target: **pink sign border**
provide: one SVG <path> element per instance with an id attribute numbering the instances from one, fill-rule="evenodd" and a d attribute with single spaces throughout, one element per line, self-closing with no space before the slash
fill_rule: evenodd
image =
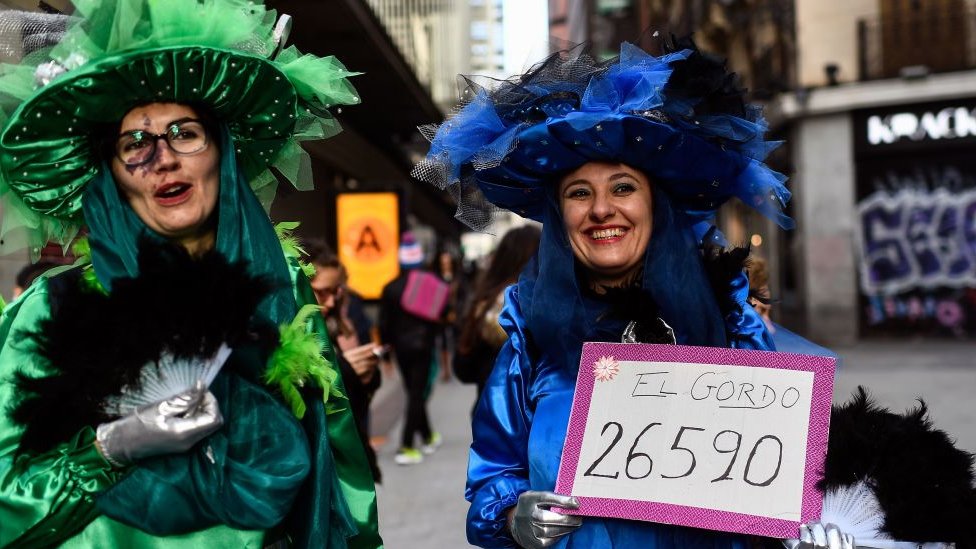
<path id="1" fill-rule="evenodd" d="M 669 504 L 608 498 L 579 497 L 580 507 L 577 511 L 562 510 L 563 513 L 640 520 L 779 538 L 796 538 L 800 523 L 819 518 L 822 510 L 822 494 L 815 486 L 822 473 L 822 464 L 828 436 L 835 366 L 836 359 L 830 357 L 763 351 L 705 347 L 647 344 L 585 343 L 582 352 L 581 363 L 555 490 L 562 494 L 571 494 L 581 451 L 583 435 L 595 379 L 591 365 L 602 356 L 612 356 L 619 361 L 647 361 L 752 366 L 814 372 L 814 377 L 800 522 L 717 510 Z"/>

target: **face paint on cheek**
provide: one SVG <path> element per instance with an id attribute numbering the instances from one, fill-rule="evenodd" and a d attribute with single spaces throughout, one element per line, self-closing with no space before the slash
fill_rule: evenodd
<path id="1" fill-rule="evenodd" d="M 124 165 L 125 170 L 131 175 L 133 175 L 137 169 L 141 168 L 142 175 L 144 176 L 148 173 L 150 166 L 155 164 L 159 154 L 158 147 L 156 147 L 151 158 L 147 158 L 148 152 L 141 156 L 130 159 L 130 162 L 136 165 Z"/>
<path id="2" fill-rule="evenodd" d="M 141 169 L 141 175 L 145 177 L 150 171 L 154 171 L 159 160 L 159 148 L 157 147 L 152 156 L 146 163 L 138 167 Z"/>

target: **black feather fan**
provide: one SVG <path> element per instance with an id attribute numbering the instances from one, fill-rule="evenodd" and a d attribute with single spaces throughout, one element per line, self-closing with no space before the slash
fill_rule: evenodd
<path id="1" fill-rule="evenodd" d="M 140 242 L 139 277 L 117 279 L 109 296 L 82 285 L 78 268 L 49 281 L 52 317 L 39 325 L 37 333 L 18 334 L 36 343 L 41 358 L 50 366 L 50 374 L 43 377 L 18 376 L 17 383 L 24 397 L 14 408 L 12 418 L 26 427 L 19 446 L 22 452 L 43 452 L 70 438 L 83 427 L 113 419 L 102 410 L 107 398 L 121 394 L 123 387 L 137 386 L 143 366 L 166 352 L 177 358 L 206 357 L 214 354 L 223 342 L 232 348 L 256 345 L 269 353 L 277 341 L 275 328 L 255 317 L 256 308 L 272 288 L 265 280 L 249 276 L 245 263 L 230 263 L 215 250 L 194 258 L 179 245 Z M 233 367 L 233 355 L 225 367 Z M 242 372 L 252 378 L 255 372 Z"/>
<path id="2" fill-rule="evenodd" d="M 919 542 L 955 542 L 958 549 L 973 549 L 976 538 L 976 490 L 974 486 L 973 455 L 956 448 L 948 434 L 932 427 L 924 401 L 915 409 L 901 415 L 879 407 L 869 398 L 863 388 L 859 388 L 850 403 L 833 407 L 828 450 L 824 471 L 825 475 L 819 486 L 822 490 L 835 489 L 863 481 L 871 487 L 885 516 L 883 531 L 896 540 Z"/>

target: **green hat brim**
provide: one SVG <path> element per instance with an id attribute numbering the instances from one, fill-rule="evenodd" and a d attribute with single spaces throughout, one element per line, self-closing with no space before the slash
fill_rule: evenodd
<path id="1" fill-rule="evenodd" d="M 11 116 L 0 136 L 0 162 L 7 184 L 32 211 L 66 221 L 80 222 L 84 189 L 102 166 L 101 150 L 95 140 L 108 125 L 117 123 L 135 106 L 154 102 L 199 103 L 208 105 L 220 121 L 228 125 L 248 179 L 267 168 L 295 129 L 298 97 L 294 86 L 281 70 L 266 58 L 233 50 L 199 46 L 176 46 L 127 52 L 103 58 L 62 75 L 27 99 Z"/>

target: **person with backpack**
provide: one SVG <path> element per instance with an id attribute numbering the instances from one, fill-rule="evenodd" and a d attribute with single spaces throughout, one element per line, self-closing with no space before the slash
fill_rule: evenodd
<path id="1" fill-rule="evenodd" d="M 427 389 L 435 341 L 448 292 L 447 285 L 434 274 L 422 268 L 424 261 L 424 251 L 411 232 L 402 234 L 398 253 L 401 270 L 399 276 L 386 285 L 381 293 L 379 328 L 382 341 L 390 345 L 401 375 L 407 396 L 405 419 L 400 448 L 395 457 L 397 465 L 414 465 L 422 462 L 424 454 L 433 453 L 442 441 L 441 435 L 432 430 L 426 409 Z M 415 445 L 416 435 L 420 436 L 421 444 L 419 448 Z"/>

